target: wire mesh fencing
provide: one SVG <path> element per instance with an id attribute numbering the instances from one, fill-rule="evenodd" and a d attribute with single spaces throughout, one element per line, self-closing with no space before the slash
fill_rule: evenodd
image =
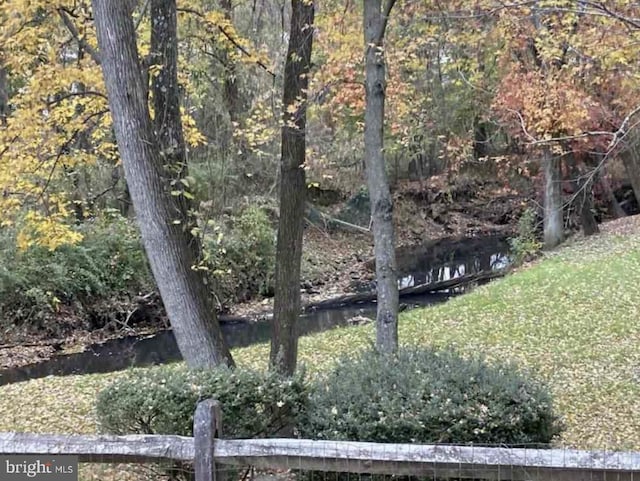
<path id="1" fill-rule="evenodd" d="M 587 451 L 547 446 L 522 446 L 518 447 L 396 444 L 295 440 L 252 440 L 243 444 L 237 441 L 220 440 L 215 466 L 252 460 L 247 472 L 256 473 L 260 481 L 292 479 L 303 481 L 330 481 L 441 480 L 510 480 L 517 481 L 542 480 L 555 481 L 640 480 L 640 453 L 601 450 Z"/>
<path id="2" fill-rule="evenodd" d="M 237 440 L 215 439 L 209 476 L 204 478 L 196 472 L 195 464 L 199 460 L 178 460 L 164 459 L 144 464 L 109 464 L 110 457 L 105 457 L 101 463 L 99 457 L 92 457 L 92 463 L 81 464 L 80 480 L 135 480 L 200 481 L 204 479 L 219 481 L 443 481 L 447 480 L 538 481 L 640 481 L 640 453 L 599 450 L 589 451 L 538 445 L 514 447 L 398 444 L 388 444 L 292 439 L 267 439 Z"/>

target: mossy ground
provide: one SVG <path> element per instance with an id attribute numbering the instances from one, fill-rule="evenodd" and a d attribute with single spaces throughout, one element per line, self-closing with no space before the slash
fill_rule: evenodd
<path id="1" fill-rule="evenodd" d="M 557 444 L 589 449 L 640 449 L 640 301 L 637 293 L 640 282 L 640 234 L 623 235 L 605 234 L 591 239 L 576 241 L 526 268 L 442 305 L 412 311 L 401 316 L 400 343 L 445 346 L 451 346 L 463 353 L 482 353 L 488 360 L 515 361 L 521 369 L 548 383 L 554 395 L 557 409 L 564 419 L 566 430 Z M 94 401 L 97 392 L 123 372 L 36 380 L 0 387 L 0 431 L 83 433 L 95 432 Z M 325 369 L 338 356 L 365 348 L 374 342 L 374 326 L 364 325 L 337 329 L 303 338 L 300 342 L 300 360 L 311 375 Z M 268 345 L 259 345 L 234 351 L 238 365 L 263 368 L 268 358 Z"/>

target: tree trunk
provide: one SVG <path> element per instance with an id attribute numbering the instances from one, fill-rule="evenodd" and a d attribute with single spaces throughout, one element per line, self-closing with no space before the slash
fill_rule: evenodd
<path id="1" fill-rule="evenodd" d="M 552 248 L 560 244 L 564 239 L 563 207 L 562 204 L 562 184 L 561 161 L 559 157 L 554 156 L 549 146 L 543 147 L 543 157 L 542 161 L 543 165 L 545 185 L 544 198 L 544 244 L 546 248 Z"/>
<path id="2" fill-rule="evenodd" d="M 474 159 L 477 161 L 484 158 L 488 157 L 489 147 L 489 132 L 488 134 L 486 123 L 481 120 L 477 115 L 474 122 L 474 141 L 473 145 Z"/>
<path id="3" fill-rule="evenodd" d="M 597 180 L 602 190 L 608 213 L 614 218 L 621 218 L 627 215 L 620 205 L 614 194 L 613 190 L 607 177 L 606 176 L 606 165 L 601 165 L 598 170 L 597 174 Z M 593 166 L 596 169 L 600 164 L 599 156 L 592 160 Z"/>
<path id="4" fill-rule="evenodd" d="M 364 0 L 364 36 L 366 59 L 365 69 L 366 77 L 365 84 L 366 92 L 365 125 L 364 131 L 366 172 L 370 198 L 373 227 L 377 287 L 376 348 L 382 352 L 395 352 L 398 346 L 398 291 L 393 220 L 393 206 L 386 172 L 383 145 L 385 96 L 386 82 L 383 40 L 387 17 L 393 5 L 393 0 L 387 0 L 385 12 L 381 12 L 381 0 Z"/>
<path id="5" fill-rule="evenodd" d="M 178 53 L 177 48 L 177 36 L 176 7 L 175 0 L 151 0 L 150 5 L 151 31 L 151 43 L 150 48 L 151 64 L 158 66 L 157 73 L 150 79 L 154 113 L 153 125 L 166 172 L 172 174 L 177 180 L 186 176 L 187 167 L 186 162 L 186 150 L 182 127 L 180 108 L 180 96 L 178 87 L 177 66 Z M 184 185 L 180 182 L 175 182 L 172 189 L 184 192 Z M 185 214 L 189 204 L 183 194 L 177 198 L 185 204 Z"/>
<path id="6" fill-rule="evenodd" d="M 2 65 L 0 65 L 0 125 L 7 125 L 8 105 L 8 83 L 7 78 L 6 71 Z"/>
<path id="7" fill-rule="evenodd" d="M 103 71 L 116 138 L 146 252 L 180 350 L 189 367 L 199 368 L 212 367 L 223 363 L 232 364 L 232 359 L 221 333 L 203 276 L 193 268 L 199 260 L 194 253 L 193 238 L 185 227 L 189 224 L 184 216 L 182 204 L 170 193 L 173 176 L 166 169 L 161 147 L 164 142 L 155 135 L 148 107 L 142 70 L 138 56 L 134 26 L 128 5 L 120 0 L 93 0 L 93 6 Z M 167 0 L 168 16 L 161 21 L 170 31 L 175 32 L 175 0 Z M 174 32 L 171 42 L 177 42 Z"/>
<path id="8" fill-rule="evenodd" d="M 240 107 L 240 94 L 237 81 L 237 68 L 235 60 L 225 51 L 222 54 L 222 62 L 225 69 L 224 88 L 224 98 L 230 121 L 235 122 L 238 120 Z M 221 0 L 220 4 L 226 19 L 232 22 L 233 6 L 231 0 Z"/>
<path id="9" fill-rule="evenodd" d="M 582 229 L 585 236 L 595 235 L 600 232 L 598 224 L 593 212 L 593 198 L 590 184 L 588 185 L 583 183 L 579 184 L 582 194 L 578 197 L 580 205 L 580 212 Z"/>
<path id="10" fill-rule="evenodd" d="M 285 65 L 283 100 L 283 125 L 281 135 L 280 208 L 276 258 L 274 311 L 272 330 L 270 361 L 272 367 L 283 374 L 290 375 L 295 371 L 297 360 L 297 346 L 298 342 L 297 323 L 301 308 L 300 291 L 300 274 L 302 250 L 306 191 L 305 171 L 307 91 L 310 66 L 313 36 L 314 4 L 305 0 L 292 0 L 291 24 L 288 49 Z"/>
<path id="11" fill-rule="evenodd" d="M 629 134 L 630 140 L 626 149 L 621 154 L 624 166 L 638 204 L 640 205 L 640 158 L 638 154 L 638 150 L 636 136 L 633 132 Z"/>
<path id="12" fill-rule="evenodd" d="M 586 178 L 585 174 L 576 161 L 574 154 L 572 154 L 567 158 L 570 165 L 571 176 L 575 191 L 574 200 L 576 206 L 579 212 L 582 229 L 585 236 L 596 235 L 599 231 L 599 227 L 593 212 L 593 202 L 592 183 L 590 179 Z"/>

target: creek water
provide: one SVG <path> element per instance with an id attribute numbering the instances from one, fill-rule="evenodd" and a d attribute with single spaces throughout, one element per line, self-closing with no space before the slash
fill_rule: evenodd
<path id="1" fill-rule="evenodd" d="M 82 352 L 56 355 L 48 360 L 20 367 L 0 370 L 0 385 L 53 375 L 58 376 L 110 372 L 135 367 L 173 362 L 181 359 L 173 333 L 168 329 L 149 336 L 128 336 L 89 346 Z M 398 249 L 399 287 L 403 288 L 431 282 L 443 281 L 466 275 L 485 271 L 502 269 L 509 264 L 508 245 L 504 238 L 494 237 L 436 241 L 414 248 Z M 299 325 L 300 336 L 351 324 L 354 317 L 374 319 L 376 310 L 375 302 L 362 303 L 329 307 L 313 310 L 300 316 Z M 221 325 L 224 336 L 231 347 L 241 347 L 269 341 L 270 333 L 269 320 L 227 321 L 222 320 Z M 403 297 L 401 301 L 406 308 L 428 305 L 446 301 L 452 296 L 464 292 L 465 286 L 447 291 Z M 359 288 L 370 288 L 375 286 L 362 284 Z"/>

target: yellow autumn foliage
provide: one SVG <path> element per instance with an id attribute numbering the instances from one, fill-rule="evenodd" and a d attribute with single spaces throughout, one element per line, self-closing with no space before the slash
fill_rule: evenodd
<path id="1" fill-rule="evenodd" d="M 0 3 L 0 67 L 6 71 L 11 91 L 6 124 L 0 124 L 0 227 L 14 226 L 19 229 L 17 239 L 21 249 L 37 244 L 52 249 L 64 244 L 78 242 L 82 237 L 73 227 L 73 211 L 70 207 L 70 197 L 65 192 L 72 188 L 70 177 L 78 169 L 101 162 L 117 165 L 119 156 L 112 133 L 112 125 L 101 70 L 94 57 L 97 42 L 88 1 L 51 0 L 7 0 Z M 202 145 L 206 140 L 197 127 L 191 111 L 183 112 L 185 139 L 189 145 Z M 138 24 L 138 47 L 141 58 L 149 52 L 150 19 L 142 17 Z M 215 22 L 239 44 L 246 45 L 230 24 L 224 23 L 219 15 L 210 12 L 208 21 Z M 189 92 L 189 75 L 181 72 L 180 81 Z M 179 59 L 183 70 L 188 66 L 184 60 Z M 192 9 L 195 2 L 187 2 Z"/>

